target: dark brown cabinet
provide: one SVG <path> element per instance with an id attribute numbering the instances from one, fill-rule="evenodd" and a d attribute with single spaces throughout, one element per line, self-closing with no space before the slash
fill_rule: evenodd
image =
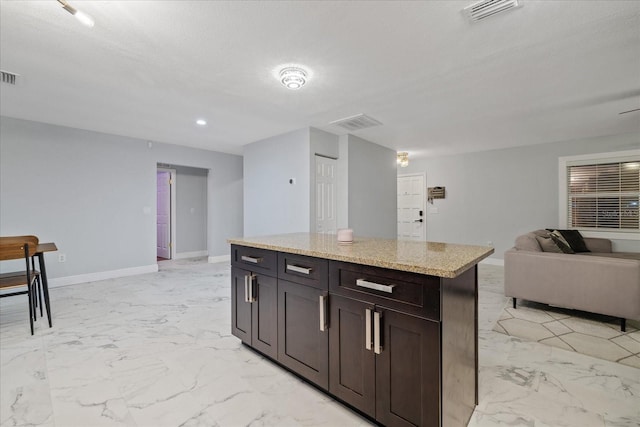
<path id="1" fill-rule="evenodd" d="M 389 426 L 439 426 L 440 415 L 439 406 L 440 381 L 439 358 L 440 353 L 439 338 L 439 323 L 388 310 L 377 308 L 374 314 L 380 312 L 381 334 L 381 350 L 376 356 L 376 419 L 383 424 Z"/>
<path id="2" fill-rule="evenodd" d="M 330 357 L 330 392 L 385 425 L 392 426 L 438 426 L 440 417 L 439 408 L 439 323 L 376 306 L 369 303 L 333 295 L 331 299 Z"/>
<path id="3" fill-rule="evenodd" d="M 469 269 L 454 278 L 447 278 L 237 245 L 232 245 L 232 333 L 245 343 L 384 426 L 466 426 L 477 402 L 477 267 Z"/>
<path id="4" fill-rule="evenodd" d="M 330 314 L 331 322 L 330 335 L 330 374 L 329 389 L 332 394 L 370 416 L 375 418 L 375 355 L 371 349 L 370 341 L 367 341 L 366 318 L 366 309 L 373 310 L 373 306 L 362 302 L 347 298 L 331 295 Z"/>
<path id="5" fill-rule="evenodd" d="M 293 371 L 323 388 L 328 390 L 328 377 L 329 373 L 328 316 L 327 310 L 328 298 L 328 292 L 315 288 L 286 281 L 278 280 L 278 361 Z"/>
<path id="6" fill-rule="evenodd" d="M 233 266 L 231 275 L 232 281 L 231 297 L 232 303 L 232 333 L 244 342 L 266 355 L 275 359 L 277 355 L 277 278 L 259 274 Z"/>

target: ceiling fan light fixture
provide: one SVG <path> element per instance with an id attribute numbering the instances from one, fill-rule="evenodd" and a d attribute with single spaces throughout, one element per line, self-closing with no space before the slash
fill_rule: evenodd
<path id="1" fill-rule="evenodd" d="M 407 152 L 398 152 L 397 155 L 397 164 L 401 167 L 407 167 L 409 163 L 409 153 Z"/>
<path id="2" fill-rule="evenodd" d="M 94 20 L 87 14 L 74 8 L 65 0 L 57 0 L 63 7 L 63 9 L 67 11 L 71 14 L 80 22 L 84 25 L 92 28 L 95 24 Z"/>

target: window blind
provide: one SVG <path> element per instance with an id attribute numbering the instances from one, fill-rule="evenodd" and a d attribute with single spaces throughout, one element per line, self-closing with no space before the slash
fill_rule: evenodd
<path id="1" fill-rule="evenodd" d="M 603 229 L 625 231 L 640 231 L 639 220 L 640 188 L 640 160 L 632 161 L 592 164 L 571 165 L 567 166 L 568 199 L 569 227 L 587 229 Z"/>

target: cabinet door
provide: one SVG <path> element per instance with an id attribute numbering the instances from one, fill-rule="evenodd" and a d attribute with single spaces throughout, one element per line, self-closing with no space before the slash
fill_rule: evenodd
<path id="1" fill-rule="evenodd" d="M 439 365 L 440 343 L 439 323 L 392 311 L 378 308 L 377 311 L 382 314 L 380 321 L 381 326 L 382 350 L 376 357 L 376 420 L 387 426 L 438 426 L 440 417 L 439 408 L 440 374 Z"/>
<path id="2" fill-rule="evenodd" d="M 251 288 L 252 296 L 252 320 L 251 345 L 257 350 L 274 359 L 277 358 L 277 279 L 259 274 L 255 274 Z"/>
<path id="3" fill-rule="evenodd" d="M 326 326 L 328 315 L 326 311 L 328 297 L 327 292 L 307 286 L 286 281 L 280 279 L 278 286 L 279 309 L 278 314 L 278 361 L 295 372 L 323 388 L 328 390 L 328 368 L 329 364 L 328 343 L 329 333 Z M 324 322 L 321 327 L 321 309 Z M 322 295 L 323 301 L 319 300 Z"/>
<path id="4" fill-rule="evenodd" d="M 372 350 L 366 349 L 366 309 L 373 310 L 373 306 L 352 299 L 331 295 L 330 304 L 330 326 L 329 330 L 330 342 L 330 353 L 329 388 L 330 392 L 340 399 L 372 417 L 375 416 L 375 356 Z"/>
<path id="5" fill-rule="evenodd" d="M 246 344 L 251 345 L 252 337 L 252 310 L 251 303 L 246 301 L 245 276 L 250 274 L 250 272 L 236 267 L 232 267 L 231 274 L 231 292 L 232 314 L 231 320 L 232 326 L 232 334 L 240 339 Z"/>

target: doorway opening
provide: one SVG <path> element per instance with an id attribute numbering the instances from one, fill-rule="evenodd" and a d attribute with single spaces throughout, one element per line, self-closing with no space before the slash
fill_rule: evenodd
<path id="1" fill-rule="evenodd" d="M 426 241 L 426 177 L 424 173 L 418 173 L 414 174 L 408 174 L 398 175 L 397 182 L 397 238 L 400 240 L 405 240 Z"/>
<path id="2" fill-rule="evenodd" d="M 163 261 L 175 258 L 175 222 L 176 218 L 175 211 L 176 170 L 172 169 L 157 168 L 157 175 L 157 261 Z"/>

